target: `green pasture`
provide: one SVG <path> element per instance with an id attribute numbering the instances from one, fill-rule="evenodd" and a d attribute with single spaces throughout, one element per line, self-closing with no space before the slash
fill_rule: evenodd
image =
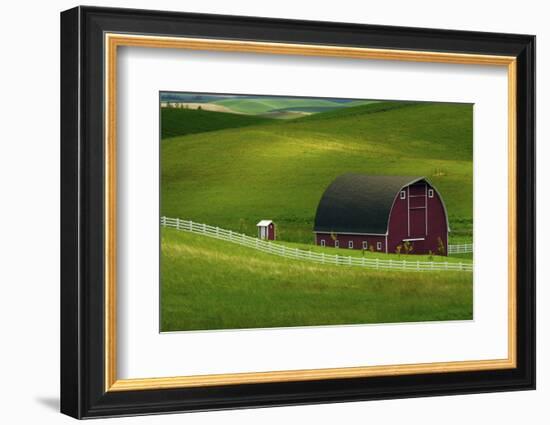
<path id="1" fill-rule="evenodd" d="M 329 255 L 334 255 L 347 256 L 370 259 L 379 259 L 399 261 L 405 260 L 407 261 L 438 262 L 461 263 L 472 263 L 472 253 L 454 254 L 452 256 L 428 255 L 415 255 L 413 246 L 413 251 L 409 254 L 386 253 L 381 251 L 376 251 L 352 249 L 343 246 L 339 248 L 331 247 L 327 246 L 323 247 L 309 243 L 290 242 L 279 240 L 273 242 L 291 248 L 296 248 L 307 251 L 311 251 L 315 253 L 323 253 Z"/>
<path id="2" fill-rule="evenodd" d="M 161 331 L 253 328 L 430 321 L 455 320 L 472 320 L 472 274 L 467 272 L 406 272 L 376 271 L 355 267 L 318 264 L 282 258 L 204 236 L 163 228 L 161 234 Z"/>
<path id="3" fill-rule="evenodd" d="M 244 97 L 240 98 L 232 98 L 217 100 L 212 103 L 222 105 L 238 113 L 251 114 L 264 114 L 274 110 L 292 108 L 293 111 L 298 111 L 302 108 L 318 107 L 337 108 L 343 107 L 345 104 L 340 103 L 325 99 L 309 98 L 293 98 L 277 97 L 255 98 L 249 98 Z"/>
<path id="4" fill-rule="evenodd" d="M 244 114 L 261 115 L 276 111 L 283 110 L 299 112 L 316 112 L 347 108 L 351 106 L 363 105 L 376 102 L 371 100 L 358 100 L 351 102 L 338 102 L 334 100 L 327 99 L 311 98 L 272 97 L 255 97 L 253 98 L 241 97 L 217 100 L 212 102 L 230 109 L 238 113 Z"/>
<path id="5" fill-rule="evenodd" d="M 161 139 L 172 137 L 207 132 L 229 128 L 235 128 L 271 122 L 271 120 L 259 117 L 221 112 L 173 108 L 161 108 Z"/>
<path id="6" fill-rule="evenodd" d="M 283 241 L 309 244 L 313 242 L 312 228 L 317 205 L 325 188 L 338 176 L 347 172 L 370 174 L 426 176 L 438 188 L 447 206 L 452 231 L 450 235 L 451 243 L 469 242 L 472 238 L 472 105 L 398 102 L 380 102 L 336 109 L 290 120 L 278 120 L 243 115 L 204 111 L 182 110 L 183 117 L 163 115 L 161 150 L 161 215 L 179 217 L 256 236 L 256 223 L 263 218 L 276 221 L 278 238 Z M 268 104 L 268 108 L 321 107 L 326 101 L 315 99 L 318 105 Z M 226 99 L 218 102 L 227 106 L 240 100 L 243 109 L 247 99 Z"/>

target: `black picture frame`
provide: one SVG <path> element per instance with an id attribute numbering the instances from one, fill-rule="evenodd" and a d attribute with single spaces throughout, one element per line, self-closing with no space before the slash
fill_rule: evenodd
<path id="1" fill-rule="evenodd" d="M 80 418 L 305 404 L 535 389 L 535 37 L 530 35 L 488 33 L 230 16 L 89 7 L 77 7 L 61 13 L 61 413 Z M 103 144 L 104 78 L 104 32 L 111 32 L 322 45 L 514 56 L 517 60 L 517 368 L 511 369 L 304 381 L 112 392 L 105 392 L 104 293 L 104 148 Z"/>

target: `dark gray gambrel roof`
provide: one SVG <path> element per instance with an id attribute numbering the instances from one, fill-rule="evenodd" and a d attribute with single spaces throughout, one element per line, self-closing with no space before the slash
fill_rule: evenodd
<path id="1" fill-rule="evenodd" d="M 316 214 L 314 232 L 358 233 L 363 234 L 386 234 L 387 230 L 389 217 L 394 200 L 401 189 L 406 186 L 427 179 L 417 176 L 376 176 L 357 174 L 345 174 L 336 178 L 326 189 L 319 203 Z"/>

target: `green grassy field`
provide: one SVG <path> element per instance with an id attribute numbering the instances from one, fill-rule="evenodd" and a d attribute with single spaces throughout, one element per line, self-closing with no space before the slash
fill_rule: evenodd
<path id="1" fill-rule="evenodd" d="M 220 112 L 187 109 L 161 108 L 161 139 L 166 138 L 220 130 L 227 128 L 237 128 L 252 125 L 264 124 L 271 122 L 271 120 L 259 117 Z"/>
<path id="2" fill-rule="evenodd" d="M 472 319 L 472 274 L 464 272 L 379 272 L 356 267 L 324 265 L 282 258 L 207 237 L 163 228 L 161 248 L 161 331 L 326 325 Z"/>
<path id="3" fill-rule="evenodd" d="M 382 102 L 336 106 L 330 100 L 289 104 L 282 99 L 257 100 L 232 98 L 219 101 L 240 114 L 181 109 L 162 109 L 161 172 L 161 215 L 186 219 L 256 236 L 256 223 L 262 219 L 273 219 L 277 225 L 277 243 L 291 247 L 333 254 L 413 261 L 443 261 L 472 263 L 472 254 L 448 257 L 387 254 L 314 246 L 312 230 L 316 208 L 323 191 L 338 175 L 349 173 L 426 176 L 438 188 L 447 206 L 451 228 L 450 243 L 463 243 L 472 241 L 472 105 L 399 102 Z M 379 271 L 353 267 L 318 264 L 279 257 L 208 237 L 163 228 L 161 235 L 161 331 L 249 328 L 472 319 L 473 276 L 467 272 L 423 272 Z"/>
<path id="4" fill-rule="evenodd" d="M 279 98 L 275 97 L 257 98 L 252 99 L 244 97 L 245 98 L 232 98 L 219 100 L 212 102 L 227 107 L 235 112 L 249 114 L 264 114 L 275 110 L 286 109 L 291 109 L 294 111 L 300 111 L 307 110 L 311 108 L 345 108 L 349 104 L 337 102 L 325 99 L 309 98 Z M 370 103 L 370 101 L 355 101 L 354 105 L 365 103 Z"/>
<path id="5" fill-rule="evenodd" d="M 207 119 L 206 111 L 185 111 L 189 118 L 179 122 L 179 137 L 163 138 L 161 148 L 161 213 L 167 216 L 184 218 L 256 236 L 256 223 L 262 218 L 276 221 L 278 238 L 290 242 L 311 243 L 313 222 L 317 205 L 325 188 L 339 175 L 349 172 L 369 174 L 416 175 L 428 177 L 441 193 L 446 204 L 452 231 L 450 237 L 451 242 L 467 242 L 472 240 L 472 106 L 463 104 L 443 104 L 396 102 L 379 102 L 320 113 L 292 120 L 272 120 L 244 126 L 240 125 L 243 115 L 226 114 L 223 130 Z M 209 128 L 207 132 L 189 134 L 187 127 L 194 127 L 194 113 Z M 233 119 L 237 128 L 229 128 Z"/>
<path id="6" fill-rule="evenodd" d="M 403 260 L 410 261 L 422 261 L 427 262 L 432 261 L 436 262 L 465 263 L 472 263 L 472 253 L 458 254 L 450 256 L 428 255 L 402 254 L 379 252 L 375 251 L 351 249 L 343 247 L 339 248 L 329 247 L 323 247 L 309 243 L 290 242 L 278 240 L 273 242 L 291 248 L 297 248 L 303 250 L 333 255 L 348 256 L 361 258 L 362 257 L 369 259 L 382 259 L 399 261 Z"/>

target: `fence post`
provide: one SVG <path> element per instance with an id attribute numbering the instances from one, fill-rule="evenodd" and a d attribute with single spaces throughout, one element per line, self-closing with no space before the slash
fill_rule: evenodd
<path id="1" fill-rule="evenodd" d="M 339 263 L 339 257 L 337 253 L 336 255 L 336 265 L 340 264 Z"/>
<path id="2" fill-rule="evenodd" d="M 206 233 L 206 225 L 204 222 L 202 225 L 202 229 L 203 233 Z"/>
<path id="3" fill-rule="evenodd" d="M 180 228 L 180 219 L 178 218 L 176 218 L 176 229 L 179 230 Z"/>
<path id="4" fill-rule="evenodd" d="M 189 221 L 190 227 L 190 231 L 193 232 L 193 224 L 192 220 Z M 179 224 L 179 219 L 177 219 L 178 221 L 178 226 Z"/>

